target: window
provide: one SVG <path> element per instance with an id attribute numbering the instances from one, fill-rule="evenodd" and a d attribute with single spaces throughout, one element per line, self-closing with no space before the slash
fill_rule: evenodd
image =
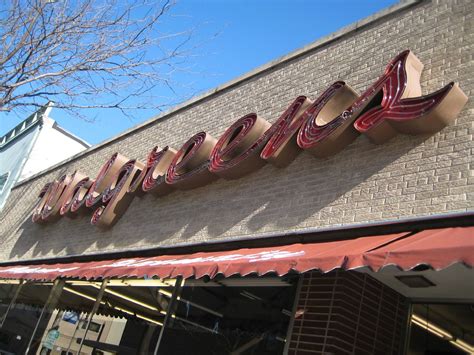
<path id="1" fill-rule="evenodd" d="M 5 186 L 8 179 L 10 173 L 8 171 L 7 173 L 0 175 L 0 193 L 2 193 L 4 189 L 4 185 Z"/>
<path id="2" fill-rule="evenodd" d="M 61 290 L 60 283 L 26 281 L 20 285 L 19 280 L 9 281 L 14 283 L 0 283 L 0 317 L 6 314 L 5 321 L 0 330 L 0 353 L 31 354 L 48 353 L 61 355 L 78 354 L 153 354 L 158 344 L 160 355 L 188 354 L 199 355 L 219 354 L 266 355 L 283 354 L 294 302 L 298 278 L 295 274 L 282 277 L 233 276 L 228 278 L 218 277 L 211 280 L 164 281 L 153 279 L 148 280 L 136 279 L 110 280 L 101 296 L 98 281 L 66 280 Z M 74 323 L 69 321 L 73 309 L 79 320 Z M 94 304 L 97 300 L 101 303 L 93 315 L 87 310 L 94 310 Z M 86 335 L 85 329 L 90 318 L 89 330 Z M 15 296 L 13 305 L 7 310 Z M 178 287 L 173 286 L 179 281 Z"/>
<path id="3" fill-rule="evenodd" d="M 101 328 L 101 324 L 91 321 L 89 328 L 89 331 L 96 332 L 98 333 L 99 332 Z M 87 325 L 87 323 L 86 321 L 82 323 L 82 329 L 86 329 Z"/>
<path id="4" fill-rule="evenodd" d="M 411 319 L 411 328 L 408 355 L 426 354 L 443 355 L 463 355 L 472 354 L 474 349 L 474 304 L 455 304 L 432 303 L 428 304 L 414 304 Z"/>

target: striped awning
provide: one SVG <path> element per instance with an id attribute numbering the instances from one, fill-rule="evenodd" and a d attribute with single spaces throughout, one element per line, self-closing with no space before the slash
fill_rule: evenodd
<path id="1" fill-rule="evenodd" d="M 383 235 L 365 236 L 354 239 L 315 243 L 301 243 L 281 246 L 258 248 L 249 248 L 216 252 L 202 252 L 180 255 L 162 255 L 153 257 L 133 258 L 67 263 L 5 266 L 0 268 L 0 278 L 9 279 L 44 280 L 53 280 L 57 278 L 68 278 L 94 280 L 106 278 L 174 278 L 178 276 L 200 278 L 206 276 L 212 278 L 219 274 L 225 277 L 236 275 L 244 276 L 249 274 L 262 275 L 273 273 L 281 276 L 291 272 L 302 273 L 311 270 L 319 270 L 324 273 L 336 269 L 350 270 L 367 267 L 375 272 L 389 265 L 395 266 L 402 270 L 410 270 L 420 265 L 425 265 L 437 271 L 459 262 L 471 268 L 474 264 L 474 227 L 456 227 Z"/>

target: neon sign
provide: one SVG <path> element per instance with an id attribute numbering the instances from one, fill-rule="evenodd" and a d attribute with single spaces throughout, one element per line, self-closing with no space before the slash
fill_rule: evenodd
<path id="1" fill-rule="evenodd" d="M 64 175 L 45 186 L 40 195 L 41 199 L 31 216 L 34 223 L 45 223 L 66 216 L 71 217 L 92 211 L 91 223 L 101 228 L 107 228 L 115 224 L 125 212 L 132 199 L 138 194 L 151 193 L 162 196 L 176 189 L 190 189 L 202 186 L 218 178 L 231 179 L 239 178 L 269 163 L 279 167 L 287 166 L 303 149 L 320 158 L 337 154 L 361 134 L 366 135 L 374 144 L 382 144 L 399 133 L 408 134 L 432 134 L 442 129 L 456 118 L 468 99 L 456 83 L 452 82 L 436 92 L 421 97 L 420 77 L 423 65 L 410 50 L 401 53 L 390 62 L 382 76 L 360 96 L 352 88 L 342 81 L 335 82 L 314 101 L 304 96 L 299 96 L 272 125 L 254 113 L 248 114 L 236 121 L 217 139 L 205 132 L 196 133 L 177 151 L 169 147 L 152 149 L 145 163 L 115 153 L 103 166 L 94 180 L 76 171 L 70 175 Z"/>

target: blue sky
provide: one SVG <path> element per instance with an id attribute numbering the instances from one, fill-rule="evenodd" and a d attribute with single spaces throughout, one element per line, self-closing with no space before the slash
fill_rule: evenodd
<path id="1" fill-rule="evenodd" d="M 192 28 L 194 32 L 191 44 L 197 45 L 186 64 L 187 70 L 174 76 L 174 89 L 176 93 L 164 92 L 164 103 L 172 104 L 211 89 L 264 64 L 310 43 L 341 28 L 398 2 L 397 0 L 253 0 L 179 0 L 163 23 L 163 32 L 171 33 Z M 63 127 L 92 144 L 96 144 L 111 137 L 152 117 L 160 112 L 146 111 L 133 112 L 133 119 L 126 117 L 118 111 L 110 110 L 90 110 L 82 113 L 95 121 L 89 122 L 71 116 L 59 109 L 53 109 L 51 116 Z M 19 117 L 14 114 L 0 114 L 0 136 L 20 122 L 26 115 Z"/>

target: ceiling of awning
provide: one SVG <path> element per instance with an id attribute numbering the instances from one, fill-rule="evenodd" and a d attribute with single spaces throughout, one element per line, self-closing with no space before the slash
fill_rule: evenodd
<path id="1" fill-rule="evenodd" d="M 474 227 L 457 227 L 382 235 L 367 236 L 349 240 L 301 244 L 260 248 L 249 248 L 218 252 L 204 252 L 182 255 L 165 255 L 142 258 L 128 258 L 99 261 L 34 265 L 21 265 L 0 267 L 0 278 L 36 280 L 53 280 L 57 278 L 93 279 L 134 277 L 139 278 L 173 278 L 180 276 L 187 278 L 193 278 L 239 275 L 243 276 L 251 274 L 262 275 L 273 273 L 281 276 L 291 272 L 301 273 L 311 270 L 319 270 L 324 273 L 338 268 L 349 270 L 365 267 L 377 271 L 389 265 L 393 265 L 403 270 L 410 270 L 420 265 L 425 265 L 437 271 L 459 262 L 471 268 L 474 264 Z"/>

